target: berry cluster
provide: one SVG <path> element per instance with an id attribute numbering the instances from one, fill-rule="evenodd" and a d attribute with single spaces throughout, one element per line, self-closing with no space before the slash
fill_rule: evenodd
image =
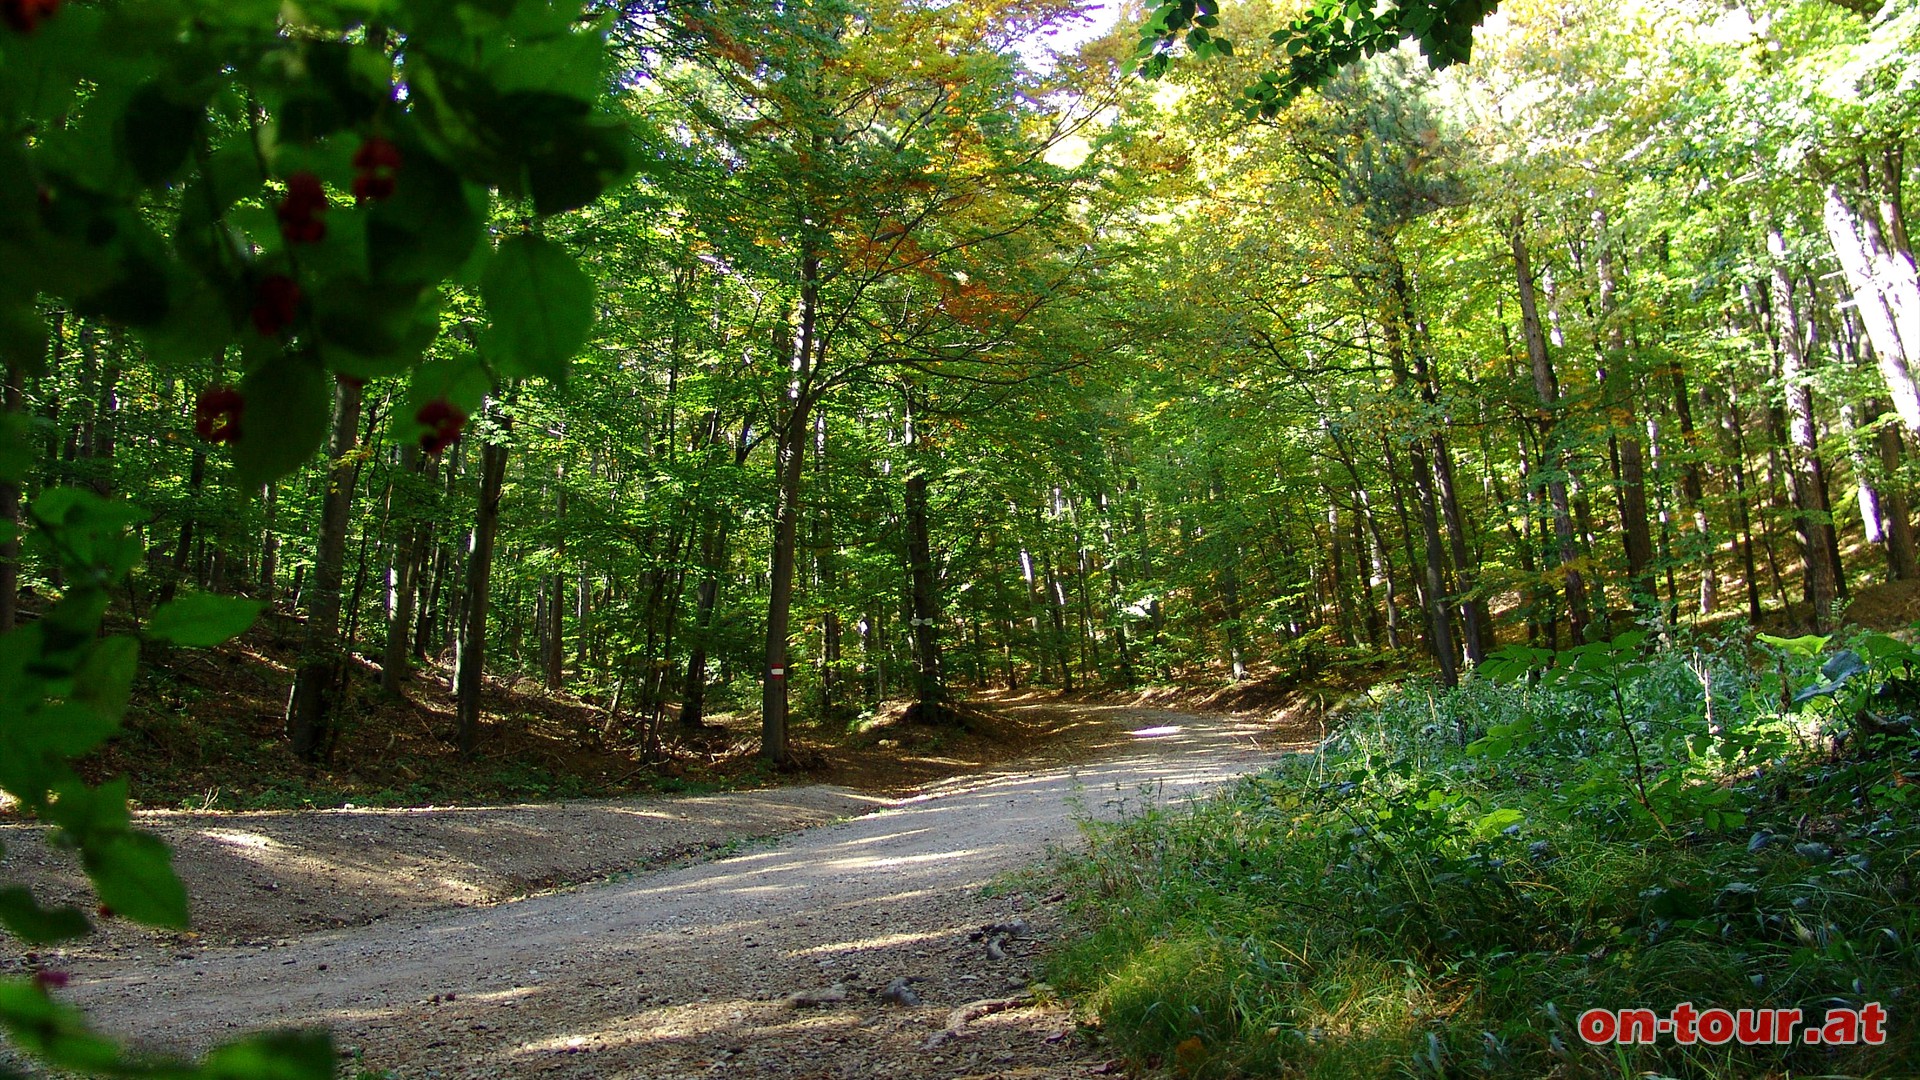
<path id="1" fill-rule="evenodd" d="M 0 0 L 0 19 L 17 32 L 28 33 L 36 29 L 40 23 L 55 14 L 63 0 Z"/>
<path id="2" fill-rule="evenodd" d="M 195 406 L 195 432 L 203 440 L 216 444 L 237 442 L 240 436 L 240 420 L 244 405 L 244 399 L 238 390 L 231 387 L 211 387 L 201 393 Z"/>
<path id="3" fill-rule="evenodd" d="M 288 177 L 286 195 L 278 205 L 277 214 L 283 235 L 289 244 L 317 243 L 326 236 L 326 225 L 320 217 L 330 206 L 319 178 L 310 172 L 299 172 Z"/>
<path id="4" fill-rule="evenodd" d="M 438 454 L 458 440 L 467 418 L 466 414 L 451 405 L 444 399 L 436 399 L 423 406 L 416 414 L 416 420 L 428 429 L 420 438 L 420 445 L 428 454 Z"/>
<path id="5" fill-rule="evenodd" d="M 291 328 L 304 295 L 298 283 L 288 276 L 276 274 L 263 278 L 256 287 L 255 300 L 251 313 L 255 328 L 262 336 L 273 338 L 282 336 Z"/>
<path id="6" fill-rule="evenodd" d="M 357 172 L 353 187 L 356 201 L 360 203 L 383 201 L 393 194 L 395 187 L 395 177 L 402 163 L 402 156 L 397 146 L 388 140 L 376 136 L 367 139 L 356 153 L 352 162 Z"/>

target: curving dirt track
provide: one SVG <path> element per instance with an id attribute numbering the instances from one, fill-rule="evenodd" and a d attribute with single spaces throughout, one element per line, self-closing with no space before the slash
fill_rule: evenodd
<path id="1" fill-rule="evenodd" d="M 1187 798 L 1297 746 L 1253 722 L 1115 705 L 1010 704 L 1001 708 L 1071 710 L 1101 737 L 1078 742 L 1079 762 L 1045 760 L 945 784 L 856 818 L 811 828 L 719 860 L 648 872 L 490 907 L 397 914 L 370 925 L 315 933 L 262 945 L 128 950 L 70 956 L 70 996 L 105 1027 L 155 1049 L 190 1052 L 243 1030 L 273 1026 L 329 1025 L 355 1069 L 410 1078 L 550 1075 L 568 1077 L 1077 1077 L 1118 1072 L 1059 1007 L 1033 1001 L 1027 991 L 1035 950 L 1054 925 L 1054 896 L 984 891 L 998 877 L 1076 839 L 1076 820 Z M 905 1005 L 884 993 L 897 979 L 908 981 Z"/>

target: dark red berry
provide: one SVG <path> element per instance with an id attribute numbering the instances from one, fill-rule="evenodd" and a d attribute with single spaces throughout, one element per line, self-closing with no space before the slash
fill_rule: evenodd
<path id="1" fill-rule="evenodd" d="M 366 140 L 354 156 L 353 164 L 358 171 L 353 187 L 356 200 L 361 203 L 384 200 L 393 194 L 395 187 L 395 177 L 402 163 L 402 156 L 397 146 L 385 139 L 376 136 Z"/>
<path id="2" fill-rule="evenodd" d="M 290 244 L 316 243 L 325 237 L 326 227 L 320 217 L 329 207 L 323 187 L 318 177 L 308 171 L 292 174 L 287 180 L 287 194 L 278 205 L 277 214 L 283 235 Z"/>
<path id="3" fill-rule="evenodd" d="M 240 420 L 244 405 L 244 399 L 238 390 L 230 387 L 214 387 L 203 391 L 196 402 L 195 417 L 195 431 L 200 439 L 213 443 L 235 443 L 240 438 Z"/>
<path id="4" fill-rule="evenodd" d="M 422 407 L 416 414 L 416 420 L 429 430 L 420 436 L 420 444 L 427 453 L 438 454 L 458 440 L 468 415 L 451 405 L 444 399 L 435 399 Z"/>
<path id="5" fill-rule="evenodd" d="M 0 0 L 0 19 L 4 19 L 7 25 L 16 31 L 24 33 L 32 32 L 44 21 L 57 12 L 63 0 Z"/>
<path id="6" fill-rule="evenodd" d="M 402 162 L 402 156 L 397 146 L 389 140 L 375 136 L 367 139 L 355 154 L 352 163 L 356 169 L 367 171 L 382 168 L 398 170 Z"/>
<path id="7" fill-rule="evenodd" d="M 254 324 L 259 333 L 267 337 L 281 337 L 291 327 L 296 317 L 303 294 L 298 284 L 291 278 L 284 275 L 271 275 L 261 280 L 256 290 L 255 303 L 251 311 Z"/>

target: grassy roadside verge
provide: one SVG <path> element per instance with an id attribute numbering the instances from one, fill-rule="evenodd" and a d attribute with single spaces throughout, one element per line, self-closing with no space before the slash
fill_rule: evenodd
<path id="1" fill-rule="evenodd" d="M 1087 853 L 1063 861 L 1077 935 L 1051 957 L 1049 978 L 1088 1009 L 1118 1046 L 1137 1060 L 1189 1076 L 1891 1077 L 1920 1075 L 1920 954 L 1914 877 L 1920 866 L 1920 745 L 1900 718 L 1920 712 L 1913 648 L 1880 634 L 1845 643 L 1821 640 L 1651 649 L 1637 634 L 1557 655 L 1510 649 L 1459 691 L 1407 683 L 1381 708 L 1354 716 L 1317 754 L 1296 757 L 1187 812 L 1161 812 L 1089 829 Z M 1883 1045 L 1842 1047 L 1585 1043 L 1575 1025 L 1586 1008 L 1651 1008 L 1662 1015 L 1685 1001 L 1701 1008 L 1799 1008 L 1818 1021 L 1831 1009 L 1880 1002 L 1891 1016 Z"/>

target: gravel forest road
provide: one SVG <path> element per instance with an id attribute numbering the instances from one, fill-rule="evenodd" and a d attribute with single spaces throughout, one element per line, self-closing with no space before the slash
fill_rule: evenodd
<path id="1" fill-rule="evenodd" d="M 421 1078 L 520 1076 L 672 1078 L 726 1074 L 753 1077 L 1082 1077 L 1120 1072 L 1062 1009 L 1027 995 L 1038 947 L 1058 924 L 1052 889 L 986 890 L 996 878 L 1077 841 L 1077 821 L 1184 799 L 1269 761 L 1281 749 L 1268 727 L 1227 718 L 1120 706 L 1051 703 L 1015 707 L 1069 711 L 1108 735 L 1075 761 L 1039 760 L 942 785 L 856 818 L 810 828 L 717 860 L 636 874 L 490 907 L 397 915 L 366 926 L 320 932 L 250 947 L 141 949 L 141 955 L 75 955 L 67 995 L 106 1028 L 154 1049 L 188 1053 L 252 1028 L 327 1025 L 348 1057 L 349 1074 Z"/>

